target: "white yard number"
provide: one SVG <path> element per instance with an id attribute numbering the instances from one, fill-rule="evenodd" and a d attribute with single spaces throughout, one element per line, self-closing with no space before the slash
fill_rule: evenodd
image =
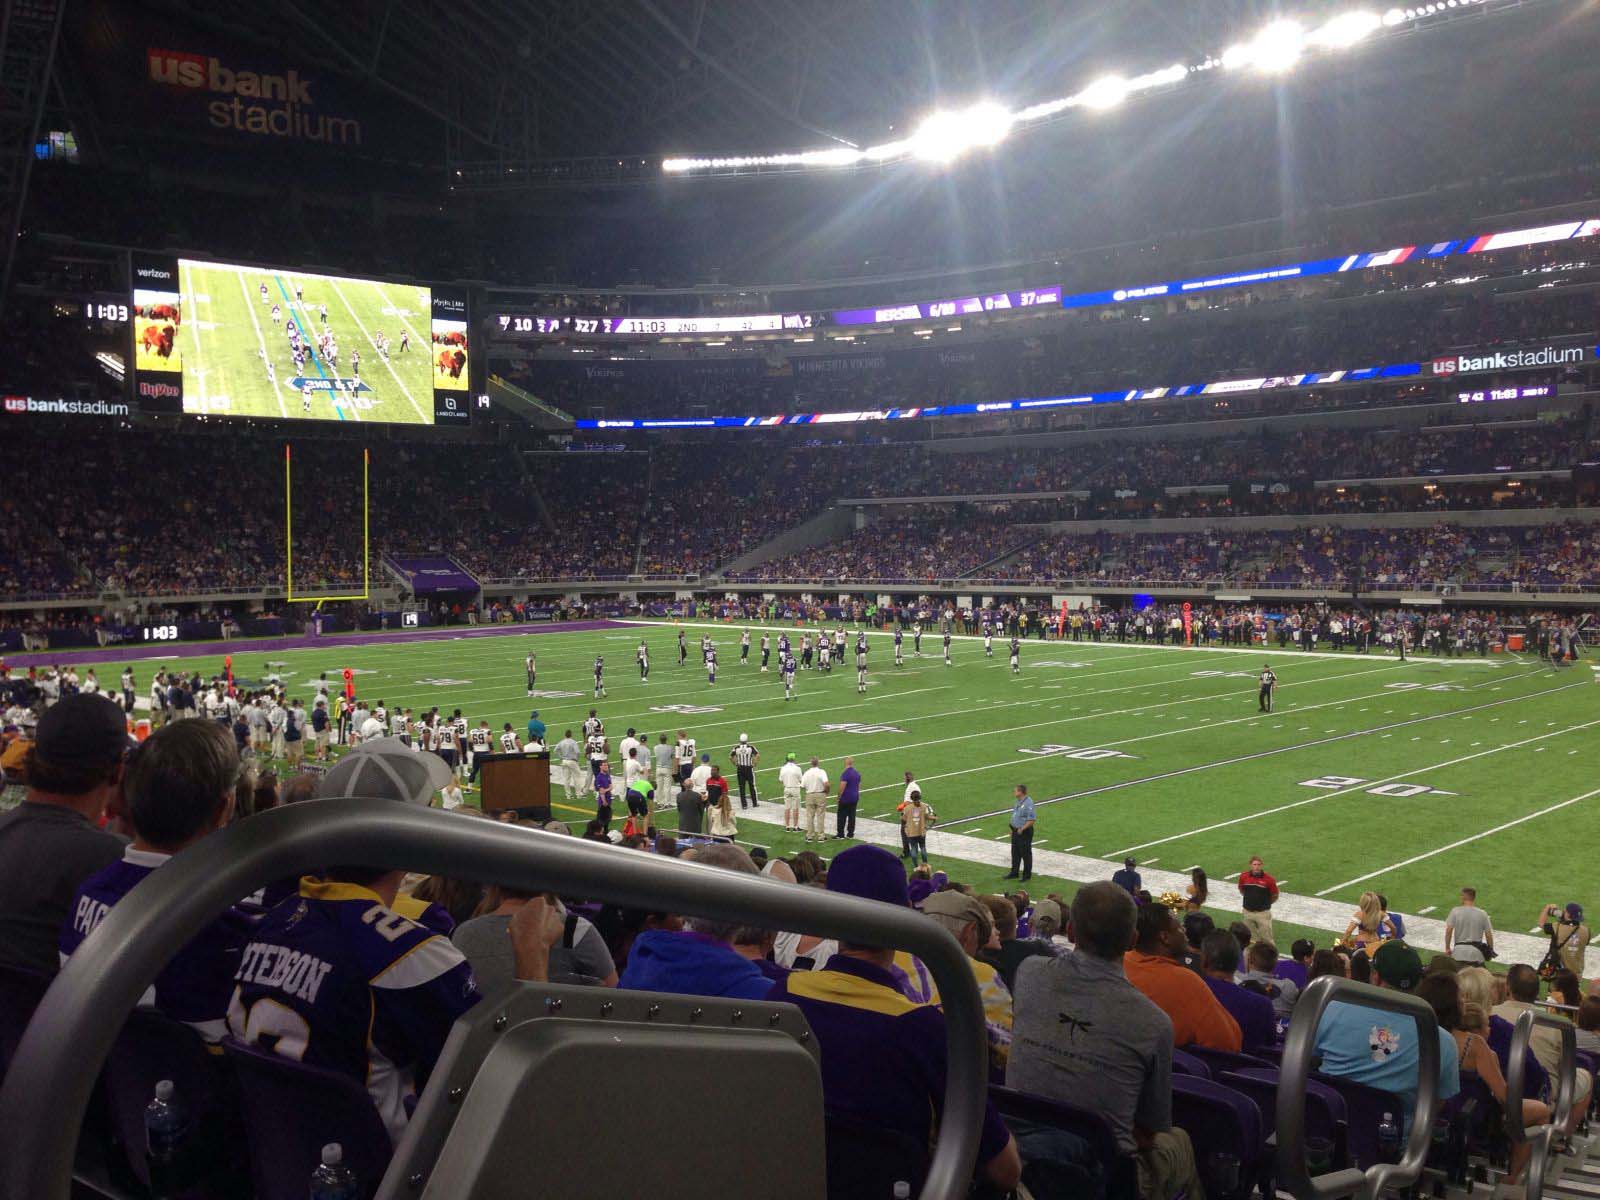
<path id="1" fill-rule="evenodd" d="M 702 715 L 723 711 L 721 707 L 711 706 L 702 706 L 690 704 L 673 704 L 661 706 L 652 706 L 650 711 L 655 712 L 688 715 Z"/>
<path id="2" fill-rule="evenodd" d="M 1047 744 L 1034 748 L 1019 748 L 1018 753 L 1039 756 L 1058 756 L 1080 761 L 1098 761 L 1110 759 L 1124 759 L 1134 757 L 1116 750 L 1105 748 L 1076 748 L 1069 745 Z"/>
<path id="3" fill-rule="evenodd" d="M 1386 689 L 1395 690 L 1426 690 L 1432 692 L 1457 692 L 1465 690 L 1464 686 L 1460 685 L 1444 683 L 1429 685 L 1425 685 L 1414 682 L 1393 682 L 1385 685 Z"/>
<path id="4" fill-rule="evenodd" d="M 1425 795 L 1450 796 L 1456 793 L 1419 784 L 1392 782 L 1363 789 L 1368 794 L 1391 798 L 1412 798 Z M 1299 786 L 1320 789 L 1341 789 L 1354 788 L 1370 781 L 1357 777 L 1329 775 L 1300 782 Z"/>
<path id="5" fill-rule="evenodd" d="M 883 733 L 904 733 L 904 730 L 890 725 L 858 723 L 844 723 L 824 724 L 820 726 L 821 732 L 834 733 L 866 734 Z"/>

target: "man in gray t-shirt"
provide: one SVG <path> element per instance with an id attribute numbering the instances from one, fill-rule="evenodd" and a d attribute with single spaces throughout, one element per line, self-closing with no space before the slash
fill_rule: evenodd
<path id="1" fill-rule="evenodd" d="M 1194 1195 L 1199 1187 L 1192 1144 L 1184 1131 L 1171 1125 L 1172 1024 L 1169 1017 L 1126 979 L 1121 961 L 1135 937 L 1135 908 L 1130 894 L 1112 882 L 1088 884 L 1074 896 L 1069 930 L 1077 950 L 1058 957 L 1031 957 L 1018 967 L 1014 992 L 1014 1020 L 1006 1083 L 1011 1088 L 1091 1108 L 1107 1118 L 1122 1152 L 1138 1155 L 1141 1197 L 1164 1200 L 1185 1188 Z M 1026 1163 L 1034 1129 L 1012 1127 Z"/>
<path id="2" fill-rule="evenodd" d="M 509 930 L 512 914 L 526 899 L 514 893 L 503 891 L 506 900 L 495 911 L 466 921 L 456 928 L 450 940 L 467 959 L 481 991 L 487 991 L 516 979 L 514 952 Z M 616 986 L 617 974 L 613 960 L 604 940 L 591 922 L 560 907 L 565 923 L 561 940 L 549 950 L 549 981 L 555 983 L 597 983 L 604 986 Z"/>
<path id="3" fill-rule="evenodd" d="M 1471 964 L 1481 964 L 1486 960 L 1479 946 L 1493 947 L 1493 934 L 1491 922 L 1487 913 L 1476 905 L 1476 890 L 1468 887 L 1461 890 L 1460 904 L 1451 910 L 1446 919 L 1445 932 L 1445 949 L 1456 961 Z"/>

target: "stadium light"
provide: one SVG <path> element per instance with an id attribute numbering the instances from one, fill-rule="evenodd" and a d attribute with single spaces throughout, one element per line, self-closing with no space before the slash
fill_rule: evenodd
<path id="1" fill-rule="evenodd" d="M 996 145 L 1008 135 L 1014 120 L 1011 113 L 995 101 L 983 101 L 962 110 L 936 112 L 923 121 L 909 141 L 910 152 L 919 159 L 937 163 L 948 163 L 973 149 Z"/>
<path id="2" fill-rule="evenodd" d="M 1396 30 L 1447 12 L 1484 6 L 1490 0 L 1434 0 L 1414 7 L 1393 7 L 1380 14 L 1362 8 L 1334 15 L 1311 28 L 1289 18 L 1273 21 L 1248 39 L 1187 65 L 1182 63 L 1128 78 L 1114 72 L 1099 76 L 1075 93 L 1010 110 L 995 100 L 984 100 L 963 109 L 938 111 L 925 118 L 911 136 L 860 148 L 850 146 L 764 155 L 717 157 L 669 157 L 661 162 L 664 173 L 729 172 L 767 168 L 806 169 L 849 168 L 915 159 L 944 165 L 977 148 L 998 145 L 1016 129 L 1050 120 L 1072 109 L 1106 111 L 1143 92 L 1180 83 L 1188 77 L 1220 67 L 1231 69 L 1250 68 L 1275 75 L 1291 70 L 1307 53 L 1348 51 L 1383 29 Z"/>

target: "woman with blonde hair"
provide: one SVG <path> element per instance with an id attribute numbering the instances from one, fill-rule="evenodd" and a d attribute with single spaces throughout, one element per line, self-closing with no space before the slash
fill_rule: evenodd
<path id="1" fill-rule="evenodd" d="M 724 787 L 721 791 L 716 804 L 711 809 L 709 831 L 713 836 L 731 838 L 737 835 L 737 826 L 728 789 Z"/>
<path id="2" fill-rule="evenodd" d="M 1394 939 L 1393 927 L 1385 918 L 1381 901 L 1376 893 L 1364 892 L 1360 898 L 1357 912 L 1349 923 L 1344 935 L 1345 943 L 1355 949 L 1373 953 L 1382 942 Z"/>

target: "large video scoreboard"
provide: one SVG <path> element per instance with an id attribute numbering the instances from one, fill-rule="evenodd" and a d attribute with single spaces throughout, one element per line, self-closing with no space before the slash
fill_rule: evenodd
<path id="1" fill-rule="evenodd" d="M 140 410 L 227 417 L 459 425 L 471 421 L 473 363 L 466 290 L 138 254 L 132 260 L 133 287 L 129 308 L 133 397 Z"/>

